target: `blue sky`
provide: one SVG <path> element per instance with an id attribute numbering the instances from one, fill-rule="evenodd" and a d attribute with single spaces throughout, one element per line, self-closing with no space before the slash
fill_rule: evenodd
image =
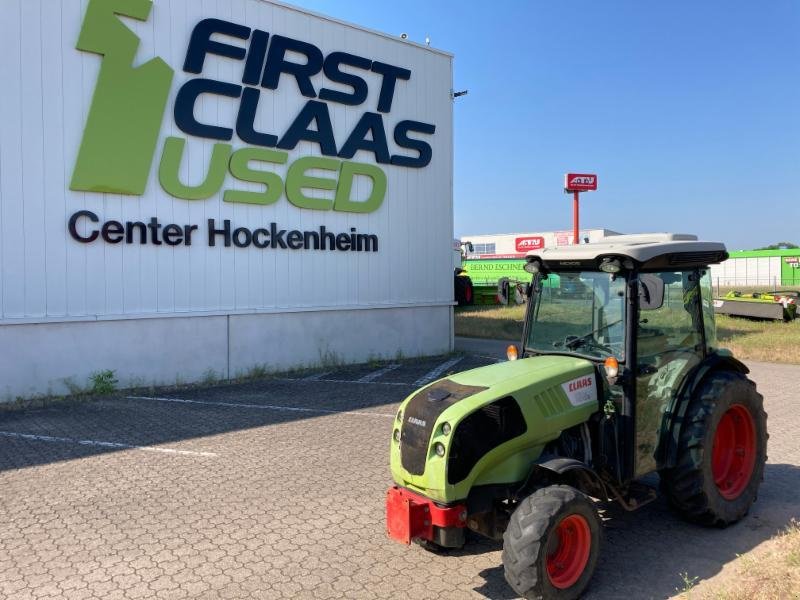
<path id="1" fill-rule="evenodd" d="M 455 235 L 571 228 L 571 200 L 561 190 L 564 172 L 597 172 L 600 190 L 582 195 L 581 225 L 627 231 L 682 231 L 726 242 L 731 249 L 745 249 L 785 240 L 800 244 L 800 2 L 795 0 L 690 2 L 594 1 L 483 2 L 442 0 L 408 0 L 390 3 L 349 0 L 293 0 L 293 4 L 388 33 L 405 33 L 420 43 L 429 35 L 434 46 L 454 53 L 455 88 L 470 91 L 455 103 Z"/>

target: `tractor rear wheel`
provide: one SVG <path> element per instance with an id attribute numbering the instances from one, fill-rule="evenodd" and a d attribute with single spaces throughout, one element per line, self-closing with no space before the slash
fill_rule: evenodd
<path id="1" fill-rule="evenodd" d="M 712 375 L 702 386 L 689 405 L 679 441 L 676 467 L 660 472 L 662 487 L 674 508 L 688 520 L 706 525 L 724 526 L 744 518 L 757 496 L 758 488 L 763 477 L 767 440 L 766 422 L 767 416 L 763 408 L 763 398 L 756 390 L 755 384 L 742 374 L 734 372 L 721 372 Z"/>
<path id="2" fill-rule="evenodd" d="M 592 501 L 577 489 L 563 485 L 553 485 L 538 490 L 523 500 L 512 514 L 504 536 L 503 552 L 502 556 L 506 579 L 515 592 L 528 599 L 552 599 L 565 600 L 578 598 L 587 586 L 596 567 L 600 544 L 601 524 Z"/>
<path id="3" fill-rule="evenodd" d="M 466 306 L 474 304 L 474 290 L 471 278 L 465 275 L 456 275 L 454 279 L 454 297 L 459 306 Z"/>

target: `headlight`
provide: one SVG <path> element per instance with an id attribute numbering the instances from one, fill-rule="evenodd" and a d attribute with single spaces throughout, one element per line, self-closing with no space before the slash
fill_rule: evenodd
<path id="1" fill-rule="evenodd" d="M 603 259 L 599 267 L 600 270 L 607 273 L 613 274 L 617 273 L 621 270 L 622 266 L 618 259 L 610 258 L 609 257 Z"/>
<path id="2" fill-rule="evenodd" d="M 443 444 L 439 442 L 437 442 L 434 446 L 434 450 L 437 456 L 442 457 L 445 455 L 445 448 Z"/>
<path id="3" fill-rule="evenodd" d="M 445 422 L 442 426 L 441 428 L 442 432 L 445 436 L 449 435 L 451 431 L 451 427 L 449 423 Z"/>
<path id="4" fill-rule="evenodd" d="M 401 439 L 401 433 L 399 429 L 395 429 L 393 434 L 393 438 L 395 442 L 399 443 Z"/>

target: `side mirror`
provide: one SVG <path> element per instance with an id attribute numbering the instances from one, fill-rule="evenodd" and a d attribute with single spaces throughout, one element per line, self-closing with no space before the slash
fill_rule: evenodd
<path id="1" fill-rule="evenodd" d="M 665 283 L 663 279 L 657 275 L 653 274 L 639 274 L 639 304 L 641 310 L 655 310 L 659 308 L 663 305 Z"/>

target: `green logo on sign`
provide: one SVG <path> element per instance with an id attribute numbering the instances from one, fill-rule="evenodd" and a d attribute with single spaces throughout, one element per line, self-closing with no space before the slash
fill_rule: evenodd
<path id="1" fill-rule="evenodd" d="M 284 196 L 295 206 L 307 209 L 368 213 L 379 209 L 386 195 L 387 175 L 378 165 L 348 160 L 358 152 L 374 153 L 375 162 L 407 168 L 423 168 L 431 162 L 432 148 L 419 134 L 433 135 L 435 125 L 402 119 L 394 126 L 394 143 L 411 154 L 390 154 L 383 114 L 390 112 L 397 85 L 411 78 L 410 70 L 342 52 L 323 53 L 313 44 L 211 18 L 200 21 L 192 31 L 182 71 L 198 76 L 185 81 L 177 92 L 173 113 L 176 126 L 187 135 L 214 140 L 202 180 L 192 186 L 181 181 L 181 164 L 185 160 L 187 139 L 171 136 L 164 141 L 158 171 L 159 184 L 169 195 L 186 200 L 205 200 L 221 193 L 224 202 L 271 205 Z M 147 22 L 153 6 L 152 0 L 89 0 L 76 48 L 101 55 L 102 62 L 70 186 L 73 191 L 143 195 L 152 167 L 175 70 L 158 57 L 136 67 L 133 64 L 141 40 L 119 20 L 121 16 Z M 281 81 L 294 79 L 302 96 L 309 98 L 282 137 L 256 128 L 256 116 L 262 92 L 272 94 Z M 368 102 L 369 85 L 363 77 L 342 70 L 342 66 L 380 78 L 375 112 L 364 112 L 340 147 L 336 141 L 327 102 L 356 106 Z M 206 95 L 240 103 L 238 114 L 232 125 L 200 122 L 195 109 L 199 98 Z M 241 82 L 219 81 L 202 76 L 204 63 L 211 54 L 243 63 Z M 305 156 L 289 161 L 289 151 L 303 142 L 317 144 L 322 156 Z M 339 85 L 335 89 L 319 88 L 313 77 L 324 71 L 325 77 Z M 228 178 L 251 184 L 247 190 L 223 189 Z M 235 134 L 248 145 L 236 150 L 230 142 Z M 285 181 L 271 169 L 287 164 Z M 248 48 L 220 40 L 237 40 Z M 305 55 L 305 61 L 297 62 L 296 55 Z M 359 178 L 371 185 L 355 184 Z M 359 190 L 361 198 L 352 197 Z"/>
<path id="2" fill-rule="evenodd" d="M 90 0 L 77 45 L 80 50 L 101 54 L 103 58 L 70 187 L 72 190 L 138 195 L 144 194 L 156 147 L 174 71 L 159 57 L 137 67 L 132 65 L 140 41 L 116 16 L 121 15 L 144 21 L 148 18 L 152 5 L 151 0 Z"/>

